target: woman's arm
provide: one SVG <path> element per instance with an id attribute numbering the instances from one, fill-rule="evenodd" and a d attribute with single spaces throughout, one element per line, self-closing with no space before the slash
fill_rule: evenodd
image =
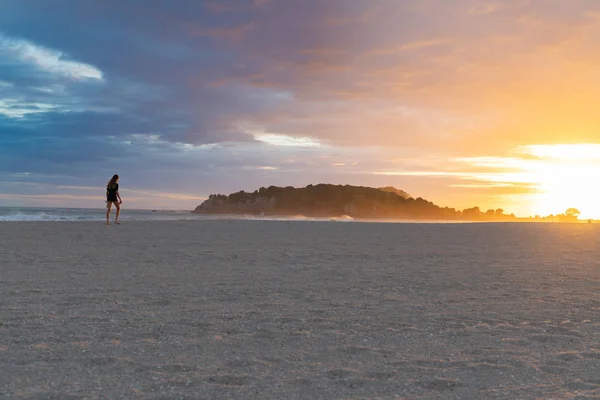
<path id="1" fill-rule="evenodd" d="M 119 204 L 123 203 L 122 202 L 122 200 L 120 196 L 119 191 L 117 191 L 116 194 L 119 201 Z"/>

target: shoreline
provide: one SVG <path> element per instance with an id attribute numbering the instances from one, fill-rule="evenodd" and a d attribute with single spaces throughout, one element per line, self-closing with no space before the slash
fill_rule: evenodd
<path id="1" fill-rule="evenodd" d="M 162 210 L 124 209 L 120 218 L 124 222 L 151 220 L 233 220 L 241 219 L 254 220 L 300 220 L 352 222 L 403 223 L 506 223 L 510 222 L 531 223 L 600 223 L 600 221 L 583 219 L 576 220 L 557 217 L 552 220 L 547 218 L 543 219 L 513 217 L 515 218 L 445 218 L 441 219 L 429 218 L 389 217 L 352 217 L 348 215 L 338 215 L 287 213 L 235 213 L 197 212 L 185 210 Z M 0 222 L 17 221 L 104 221 L 106 208 L 70 208 L 0 207 Z M 115 216 L 113 211 L 111 217 Z"/>
<path id="2" fill-rule="evenodd" d="M 600 220 L 554 221 L 541 221 L 525 219 L 518 219 L 506 221 L 484 220 L 440 220 L 418 219 L 379 219 L 357 218 L 315 217 L 299 216 L 301 215 L 286 216 L 282 215 L 276 216 L 261 216 L 241 214 L 197 214 L 189 218 L 181 218 L 173 217 L 169 219 L 130 219 L 126 212 L 122 212 L 121 217 L 124 224 L 147 222 L 153 222 L 160 223 L 164 222 L 203 221 L 273 221 L 308 222 L 371 223 L 410 224 L 543 224 L 560 224 L 558 225 L 585 224 L 592 225 L 600 223 Z M 106 221 L 103 219 L 86 219 L 78 220 L 66 219 L 58 220 L 54 219 L 42 220 L 4 220 L 0 219 L 0 224 L 9 223 L 90 223 L 98 224 Z M 111 214 L 111 225 L 113 225 L 114 216 Z"/>

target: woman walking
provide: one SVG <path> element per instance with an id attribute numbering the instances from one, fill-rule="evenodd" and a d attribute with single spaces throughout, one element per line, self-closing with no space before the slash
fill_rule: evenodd
<path id="1" fill-rule="evenodd" d="M 110 214 L 112 205 L 114 204 L 116 208 L 116 212 L 115 223 L 120 225 L 120 222 L 118 221 L 120 213 L 120 205 L 122 202 L 119 192 L 119 187 L 118 183 L 119 177 L 116 173 L 108 183 L 106 192 L 107 200 L 106 225 L 110 225 Z"/>

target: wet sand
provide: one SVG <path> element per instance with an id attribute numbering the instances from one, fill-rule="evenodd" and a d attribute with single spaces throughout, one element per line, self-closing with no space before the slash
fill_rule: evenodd
<path id="1" fill-rule="evenodd" d="M 228 221 L 131 222 L 118 226 L 84 222 L 0 223 L 0 399 L 92 399 L 101 398 L 186 399 L 390 399 L 394 398 L 461 399 L 600 398 L 600 227 L 596 225 L 525 224 L 397 224 L 234 220 Z"/>

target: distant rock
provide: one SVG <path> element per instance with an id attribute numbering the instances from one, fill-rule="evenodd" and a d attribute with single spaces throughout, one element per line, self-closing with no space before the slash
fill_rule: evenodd
<path id="1" fill-rule="evenodd" d="M 421 198 L 414 199 L 406 192 L 393 187 L 377 188 L 359 186 L 343 185 L 317 184 L 300 188 L 271 186 L 267 188 L 263 187 L 253 192 L 240 191 L 229 195 L 212 194 L 192 212 L 206 214 L 290 215 L 312 217 L 354 218 L 373 219 L 383 218 L 412 219 L 435 219 L 444 220 L 458 219 L 461 212 L 447 207 L 440 207 Z"/>

